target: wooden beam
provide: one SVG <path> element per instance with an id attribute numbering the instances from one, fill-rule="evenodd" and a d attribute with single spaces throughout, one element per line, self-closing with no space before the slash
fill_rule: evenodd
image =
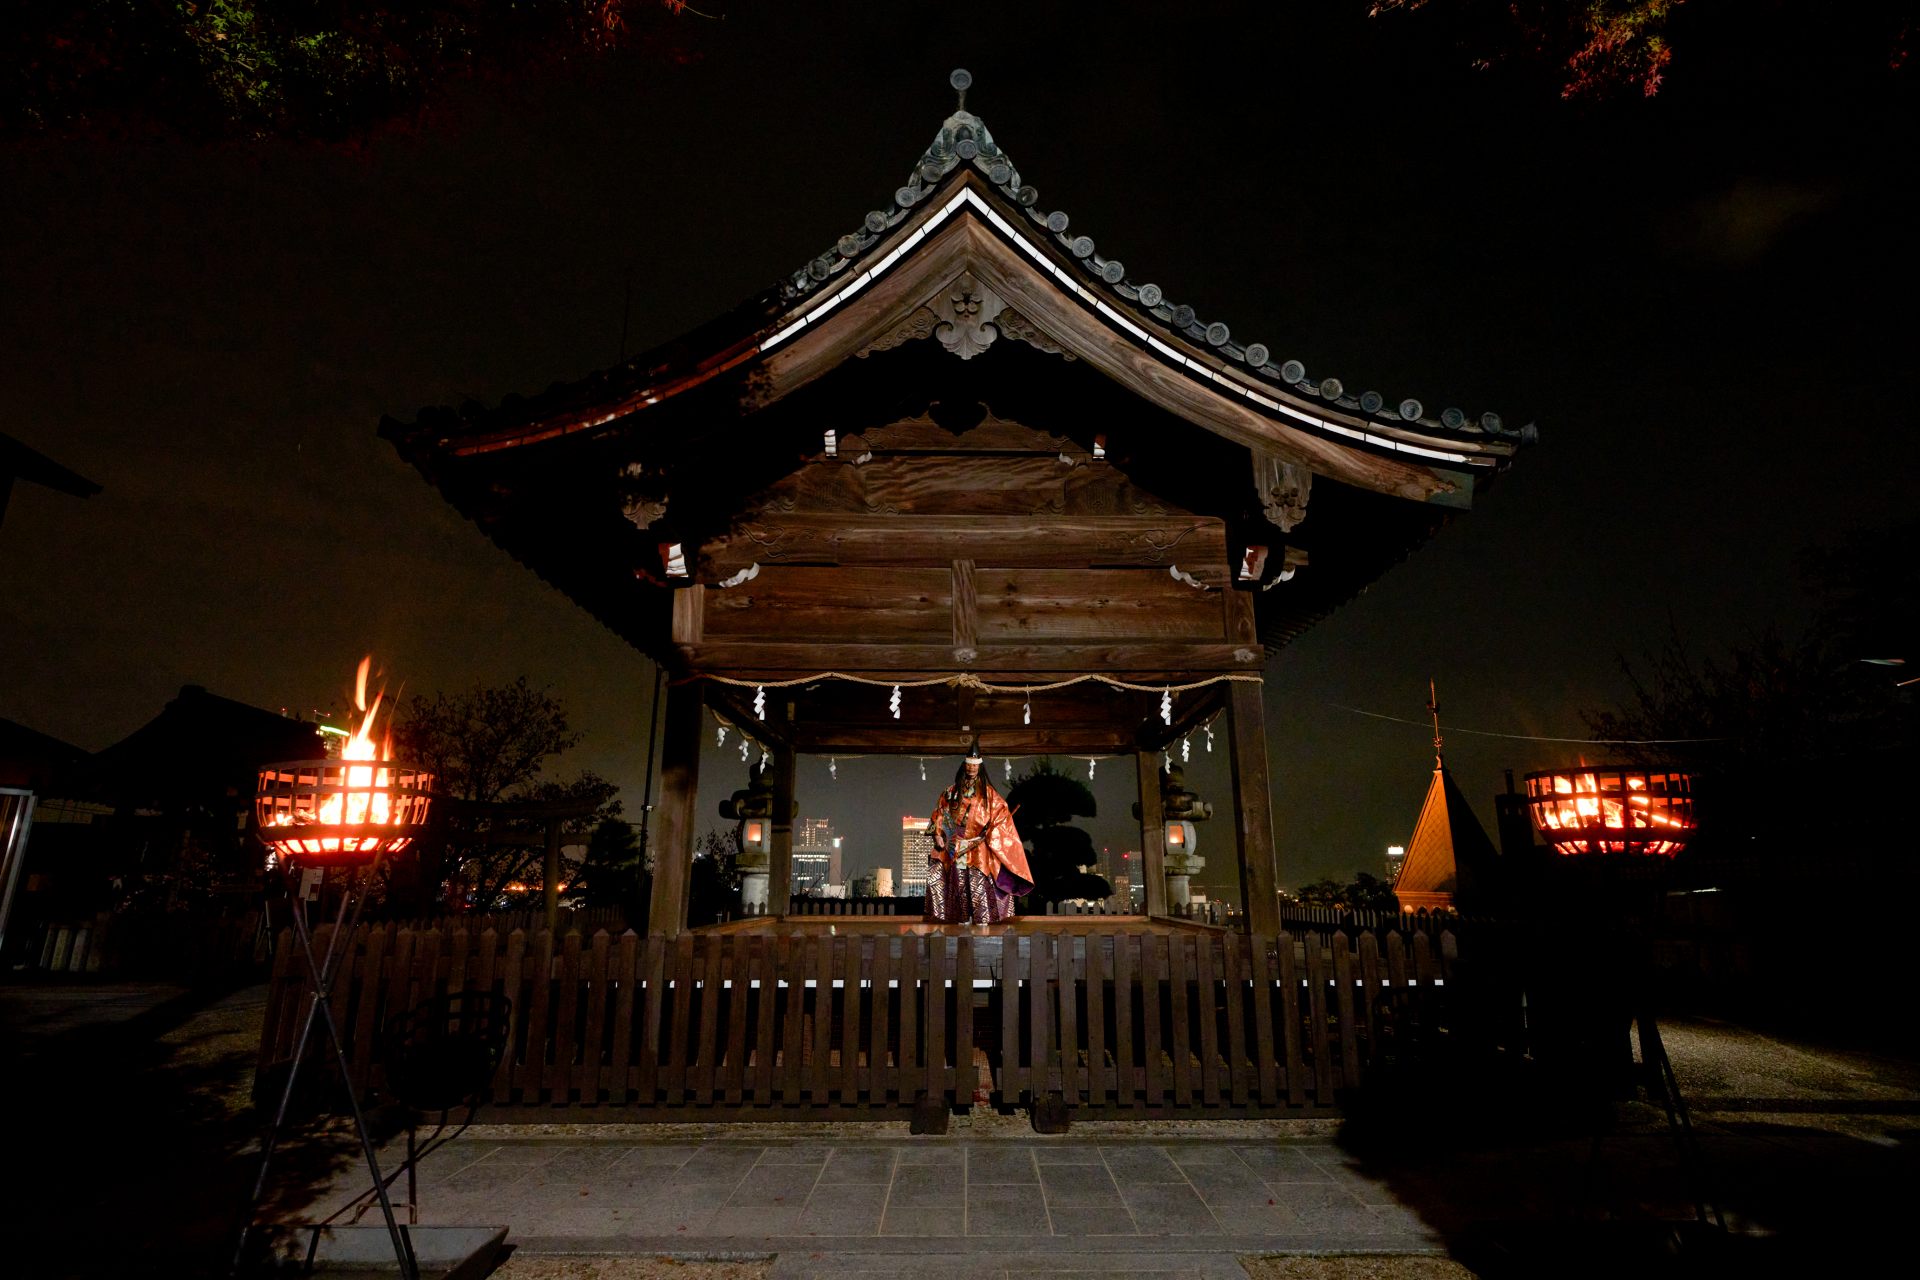
<path id="1" fill-rule="evenodd" d="M 1277 864 L 1272 830 L 1271 799 L 1264 720 L 1263 685 L 1249 682 L 1233 682 L 1229 692 L 1230 756 L 1232 764 L 1233 804 L 1239 847 L 1242 896 L 1251 933 L 1271 938 L 1280 931 Z"/>
<path id="2" fill-rule="evenodd" d="M 1167 567 L 1173 563 L 1212 586 L 1226 583 L 1230 566 L 1223 521 L 1176 512 L 1141 516 L 1015 516 L 903 514 L 888 516 L 826 512 L 792 513 L 765 511 L 745 518 L 735 534 L 706 544 L 697 570 L 701 579 L 726 577 L 750 565 L 799 564 L 946 566 L 959 556 L 1002 568 L 1047 567 L 1070 563 L 1101 566 Z"/>
<path id="3" fill-rule="evenodd" d="M 648 930 L 651 936 L 674 937 L 687 927 L 700 750 L 704 727 L 704 688 L 698 681 L 668 686 L 662 753 L 662 794 L 655 813 L 654 866 Z"/>
<path id="4" fill-rule="evenodd" d="M 1167 915 L 1167 887 L 1164 866 L 1164 821 L 1158 752 L 1136 752 L 1136 759 L 1140 796 L 1141 852 L 1145 911 L 1150 918 Z"/>
<path id="5" fill-rule="evenodd" d="M 1153 751 L 1167 751 L 1172 744 L 1196 730 L 1201 724 L 1216 714 L 1225 704 L 1227 695 L 1221 684 L 1176 695 L 1174 720 L 1170 726 L 1162 724 L 1156 717 L 1150 720 L 1140 732 L 1138 745 L 1143 749 Z"/>
<path id="6" fill-rule="evenodd" d="M 1128 755 L 1137 750 L 1136 732 L 1129 726 L 1034 726 L 995 730 L 977 725 L 969 732 L 955 726 L 868 727 L 853 725 L 807 725 L 796 726 L 794 747 L 799 753 L 818 754 L 830 751 L 912 755 L 945 754 L 964 748 L 969 737 L 977 735 L 986 755 L 1029 755 L 1061 753 Z"/>
<path id="7" fill-rule="evenodd" d="M 972 662 L 960 662 L 949 644 L 817 644 L 743 640 L 680 645 L 679 652 L 688 671 L 722 673 L 739 678 L 782 678 L 832 671 L 883 678 L 887 676 L 921 678 L 932 673 L 970 671 L 998 683 L 1059 678 L 1062 673 L 1100 673 L 1145 683 L 1190 679 L 1194 673 L 1262 670 L 1264 655 L 1259 646 L 1218 643 L 1104 643 L 980 645 Z"/>
<path id="8" fill-rule="evenodd" d="M 706 701 L 720 711 L 744 733 L 765 744 L 771 749 L 783 746 L 791 747 L 793 739 L 790 723 L 776 711 L 767 719 L 758 718 L 753 711 L 751 696 L 741 687 L 717 683 L 706 683 Z M 770 711 L 776 706 L 775 699 L 769 698 Z M 790 703 L 779 704 L 791 707 Z"/>
<path id="9" fill-rule="evenodd" d="M 790 746 L 779 746 L 772 751 L 773 789 L 773 807 L 771 837 L 771 859 L 768 906 L 773 915 L 786 915 L 791 897 L 791 886 L 795 777 L 795 754 Z"/>
<path id="10" fill-rule="evenodd" d="M 705 585 L 695 584 L 673 592 L 672 600 L 671 637 L 675 644 L 699 643 L 704 633 L 704 609 L 706 590 Z"/>
<path id="11" fill-rule="evenodd" d="M 956 559 L 951 562 L 952 628 L 952 643 L 956 650 L 975 647 L 977 639 L 978 613 L 975 562 L 970 559 Z"/>

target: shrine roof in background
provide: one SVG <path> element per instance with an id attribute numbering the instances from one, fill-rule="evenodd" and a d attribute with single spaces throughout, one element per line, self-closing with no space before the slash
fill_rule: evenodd
<path id="1" fill-rule="evenodd" d="M 384 420 L 381 433 L 487 535 L 642 650 L 682 667 L 745 669 L 750 654 L 720 645 L 696 652 L 672 598 L 692 590 L 713 602 L 772 562 L 831 567 L 883 561 L 908 576 L 992 549 L 980 565 L 1032 571 L 1004 590 L 1031 595 L 1033 571 L 1109 565 L 1109 582 L 1141 583 L 1118 569 L 1152 567 L 1196 590 L 1251 595 L 1250 622 L 1210 640 L 1277 648 L 1379 576 L 1508 466 L 1533 429 L 1509 430 L 1495 414 L 1440 413 L 1317 377 L 1131 275 L 1058 210 L 1050 211 L 964 101 L 965 75 L 954 74 L 963 97 L 892 200 L 768 292 L 680 339 L 587 378 L 494 406 L 426 409 L 410 424 Z M 971 505 L 951 506 L 945 475 L 966 476 Z M 1139 585 L 1125 586 L 1129 602 L 1151 608 Z M 951 650 L 972 652 L 956 622 Z M 930 661 L 918 651 L 887 666 Z"/>

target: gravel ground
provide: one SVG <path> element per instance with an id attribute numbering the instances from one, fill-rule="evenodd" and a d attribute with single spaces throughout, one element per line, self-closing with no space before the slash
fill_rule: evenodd
<path id="1" fill-rule="evenodd" d="M 547 1257 L 513 1256 L 490 1274 L 491 1280 L 764 1280 L 771 1272 L 775 1261 L 770 1257 L 757 1259 L 685 1261 L 667 1257 Z"/>
<path id="2" fill-rule="evenodd" d="M 1473 1280 L 1474 1273 L 1450 1259 L 1428 1256 L 1363 1255 L 1359 1256 L 1294 1256 L 1243 1257 L 1240 1261 L 1251 1280 Z"/>

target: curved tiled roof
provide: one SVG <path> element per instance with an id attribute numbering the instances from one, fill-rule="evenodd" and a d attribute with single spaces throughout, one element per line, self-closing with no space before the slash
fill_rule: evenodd
<path id="1" fill-rule="evenodd" d="M 784 301 L 795 302 L 842 278 L 874 249 L 961 165 L 970 166 L 1026 215 L 1031 230 L 1051 238 L 1078 268 L 1084 282 L 1146 315 L 1173 332 L 1275 384 L 1354 413 L 1370 415 L 1397 426 L 1468 439 L 1493 439 L 1529 443 L 1537 437 L 1534 427 L 1507 428 L 1497 413 L 1484 412 L 1476 419 L 1450 406 L 1431 418 L 1419 399 L 1405 398 L 1395 402 L 1373 390 L 1353 394 L 1338 377 L 1310 378 L 1305 365 L 1295 358 L 1276 360 L 1266 344 L 1238 342 L 1226 322 L 1202 320 L 1191 304 L 1170 302 L 1162 286 L 1130 279 L 1122 261 L 1101 254 L 1092 237 L 1070 228 L 1070 218 L 1063 210 L 1042 211 L 1038 189 L 1024 183 L 1012 159 L 998 145 L 983 120 L 964 108 L 965 92 L 973 80 L 965 70 L 955 70 L 949 81 L 960 94 L 961 106 L 947 118 L 887 208 L 868 211 L 861 225 L 793 273 L 779 290 Z"/>

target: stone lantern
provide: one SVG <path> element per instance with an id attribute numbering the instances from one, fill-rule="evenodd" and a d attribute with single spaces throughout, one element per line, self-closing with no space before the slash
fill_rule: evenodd
<path id="1" fill-rule="evenodd" d="M 1191 876 L 1204 868 L 1206 860 L 1198 855 L 1195 823 L 1211 818 L 1212 808 L 1185 788 L 1182 767 L 1175 765 L 1164 770 L 1161 778 L 1163 815 L 1165 824 L 1163 867 L 1168 880 L 1168 904 L 1183 911 L 1191 905 Z"/>
<path id="2" fill-rule="evenodd" d="M 742 915 L 763 915 L 769 912 L 769 889 L 774 818 L 773 776 L 770 767 L 760 765 L 753 768 L 747 788 L 734 792 L 732 797 L 719 805 L 719 816 L 736 821 L 739 852 L 736 865 L 740 878 Z"/>

